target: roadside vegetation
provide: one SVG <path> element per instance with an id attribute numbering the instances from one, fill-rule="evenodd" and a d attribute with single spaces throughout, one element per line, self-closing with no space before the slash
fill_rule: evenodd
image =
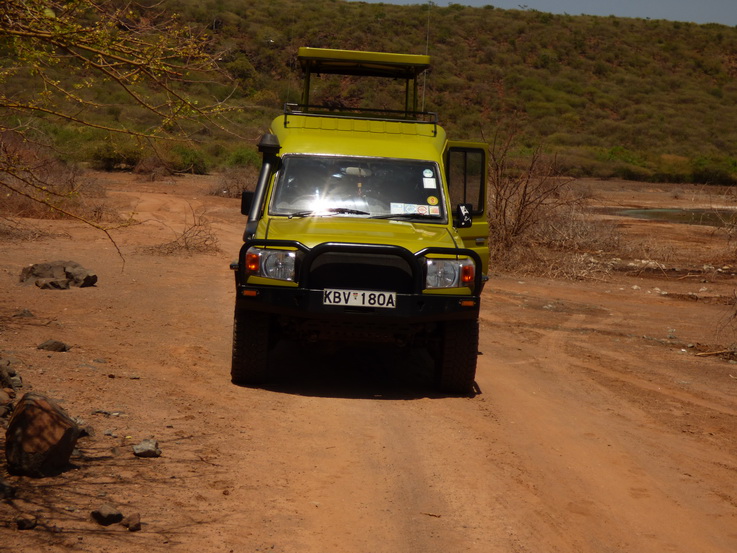
<path id="1" fill-rule="evenodd" d="M 104 229 L 109 224 L 100 202 L 80 199 L 94 196 L 94 183 L 87 183 L 77 169 L 132 170 L 150 176 L 219 171 L 224 176 L 212 194 L 234 197 L 253 180 L 259 160 L 254 143 L 286 102 L 298 102 L 302 85 L 295 53 L 300 46 L 430 54 L 433 67 L 423 82 L 422 109 L 437 112 L 450 135 L 491 142 L 493 255 L 518 266 L 536 247 L 572 252 L 586 262 L 583 252 L 607 248 L 584 242 L 598 236 L 604 244 L 617 240 L 611 228 L 589 229 L 581 209 L 582 197 L 567 184 L 578 177 L 677 183 L 737 185 L 737 58 L 737 28 L 656 20 L 547 14 L 542 12 L 428 3 L 405 6 L 336 0 L 315 0 L 306 5 L 298 0 L 71 0 L 9 0 L 0 6 L 0 179 L 4 197 L 0 215 L 31 213 L 35 217 L 71 214 Z M 390 103 L 393 88 L 321 77 L 316 83 L 317 98 L 357 107 Z"/>
<path id="2" fill-rule="evenodd" d="M 103 169 L 131 167 L 154 155 L 174 171 L 204 172 L 256 163 L 253 144 L 285 101 L 298 101 L 301 88 L 295 52 L 302 46 L 431 54 L 433 62 L 423 96 L 425 109 L 436 111 L 453 136 L 493 136 L 500 120 L 516 119 L 524 137 L 514 155 L 525 159 L 540 146 L 556 155 L 561 170 L 569 176 L 617 177 L 635 180 L 735 184 L 737 176 L 737 90 L 737 28 L 629 18 L 553 15 L 532 10 L 503 10 L 492 7 L 438 6 L 431 3 L 403 6 L 335 0 L 314 0 L 307 9 L 299 0 L 152 0 L 95 2 L 78 0 L 71 2 L 31 2 L 63 19 L 59 6 L 77 9 L 76 26 L 107 18 L 100 45 L 109 49 L 111 40 L 140 40 L 161 51 L 145 50 L 176 69 L 154 84 L 119 87 L 125 73 L 93 79 L 93 66 L 84 67 L 59 44 L 26 41 L 22 49 L 12 27 L 0 31 L 2 96 L 0 110 L 3 120 L 34 129 L 55 147 L 61 160 L 88 163 Z M 359 88 L 352 81 L 333 82 L 326 78 L 318 88 L 322 99 L 336 98 L 349 105 L 383 102 L 384 88 Z M 13 105 L 60 98 L 47 113 L 41 109 L 19 114 Z M 206 125 L 196 115 L 226 110 L 228 115 L 217 125 Z M 142 141 L 140 134 L 164 138 L 177 132 L 187 139 L 178 143 Z M 216 62 L 222 73 L 193 71 L 213 68 L 204 62 Z M 67 117 L 52 117 L 59 109 L 89 124 Z M 0 11 L 9 11 L 19 2 L 9 0 Z M 188 72 L 179 74 L 175 66 L 184 64 Z M 131 101 L 130 91 L 140 93 Z"/>

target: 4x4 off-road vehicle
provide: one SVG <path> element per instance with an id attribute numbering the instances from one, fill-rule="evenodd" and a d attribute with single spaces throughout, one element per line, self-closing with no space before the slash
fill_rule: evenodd
<path id="1" fill-rule="evenodd" d="M 236 293 L 231 381 L 238 384 L 261 384 L 269 375 L 269 354 L 279 338 L 312 341 L 382 342 L 427 347 L 435 361 L 439 388 L 445 392 L 465 394 L 473 389 L 476 368 L 480 295 L 488 269 L 488 227 L 486 217 L 486 145 L 448 140 L 434 113 L 418 112 L 418 76 L 429 67 L 429 56 L 301 48 L 297 56 L 306 77 L 302 104 L 288 104 L 258 144 L 264 160 L 255 190 L 243 194 L 242 211 L 248 218 L 238 261 L 234 263 Z M 310 105 L 310 77 L 332 74 L 404 80 L 404 110 L 348 110 L 343 107 Z"/>

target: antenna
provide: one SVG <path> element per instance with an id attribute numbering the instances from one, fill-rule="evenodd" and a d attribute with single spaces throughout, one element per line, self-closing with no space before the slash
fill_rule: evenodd
<path id="1" fill-rule="evenodd" d="M 427 19 L 426 28 L 426 48 L 425 55 L 429 55 L 429 48 L 430 26 L 430 10 L 434 4 L 432 1 L 428 1 Z M 424 71 L 423 74 L 422 99 L 421 106 L 421 111 L 425 112 L 425 101 L 426 87 L 427 75 L 428 71 Z"/>

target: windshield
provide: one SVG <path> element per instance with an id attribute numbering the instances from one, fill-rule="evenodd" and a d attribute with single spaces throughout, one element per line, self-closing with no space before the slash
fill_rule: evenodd
<path id="1" fill-rule="evenodd" d="M 318 216 L 355 216 L 371 218 L 392 218 L 433 222 L 445 222 L 441 181 L 436 163 L 428 161 L 359 157 L 311 156 L 284 156 L 277 178 L 269 210 L 269 214 L 295 217 Z"/>

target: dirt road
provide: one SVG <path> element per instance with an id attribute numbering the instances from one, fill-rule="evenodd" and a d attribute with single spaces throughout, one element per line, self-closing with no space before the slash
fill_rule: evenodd
<path id="1" fill-rule="evenodd" d="M 25 388 L 59 399 L 68 412 L 94 428 L 95 436 L 81 441 L 75 469 L 51 479 L 3 478 L 17 488 L 16 499 L 0 501 L 0 551 L 163 551 L 323 553 L 470 552 L 486 553 L 627 552 L 727 553 L 737 551 L 737 366 L 712 353 L 735 342 L 730 320 L 734 278 L 712 273 L 613 274 L 605 279 L 571 282 L 494 275 L 485 291 L 476 396 L 471 398 L 440 397 L 432 390 L 426 354 L 375 348 L 299 349 L 281 346 L 274 379 L 267 389 L 238 388 L 229 383 L 233 288 L 228 263 L 236 256 L 244 224 L 237 201 L 203 195 L 209 180 L 188 178 L 149 184 L 122 175 L 110 177 L 109 203 L 145 222 L 115 233 L 126 264 L 103 235 L 72 222 L 40 223 L 67 234 L 34 242 L 0 242 L 0 353 L 15 360 Z M 21 268 L 27 264 L 69 258 L 97 272 L 100 280 L 95 288 L 48 291 L 16 284 Z M 138 249 L 166 242 L 202 207 L 219 239 L 221 253 L 159 256 Z M 140 513 L 144 528 L 135 534 L 118 525 L 102 528 L 90 519 L 90 512 L 106 501 L 116 504 L 124 514 Z M 158 440 L 163 456 L 153 459 L 134 458 L 130 446 L 149 436 Z M 35 346 L 50 337 L 73 345 L 68 353 L 44 353 Z M 20 532 L 14 521 L 19 514 L 35 514 L 40 526 Z M 34 317 L 13 317 L 26 308 Z"/>

